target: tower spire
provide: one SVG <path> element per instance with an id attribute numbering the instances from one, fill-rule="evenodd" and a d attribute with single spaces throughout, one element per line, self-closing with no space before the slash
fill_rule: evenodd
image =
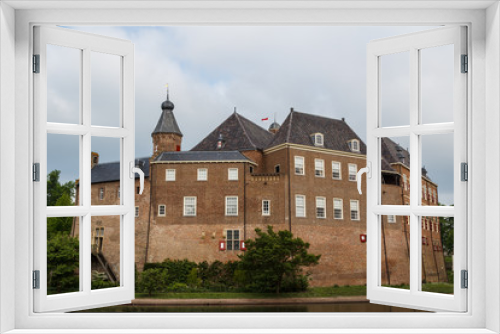
<path id="1" fill-rule="evenodd" d="M 167 89 L 167 96 L 166 100 L 169 101 L 169 91 L 168 82 L 165 86 Z"/>

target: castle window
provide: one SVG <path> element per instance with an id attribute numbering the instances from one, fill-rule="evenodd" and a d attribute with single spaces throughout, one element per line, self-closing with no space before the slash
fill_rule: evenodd
<path id="1" fill-rule="evenodd" d="M 193 196 L 188 196 L 184 197 L 184 216 L 196 216 L 197 197 Z"/>
<path id="2" fill-rule="evenodd" d="M 404 190 L 408 190 L 408 182 L 407 175 L 405 174 L 403 174 L 403 184 Z"/>
<path id="3" fill-rule="evenodd" d="M 251 166 L 249 168 L 250 173 L 253 173 L 254 172 L 254 168 L 255 167 Z"/>
<path id="4" fill-rule="evenodd" d="M 277 174 L 281 173 L 280 172 L 280 165 L 278 164 L 274 166 L 274 172 Z"/>
<path id="5" fill-rule="evenodd" d="M 324 138 L 323 134 L 319 133 L 315 133 L 314 135 L 313 133 L 313 137 L 314 145 L 317 146 L 324 146 Z"/>
<path id="6" fill-rule="evenodd" d="M 303 195 L 296 195 L 296 204 L 295 202 L 296 208 L 296 217 L 306 217 L 306 209 L 305 196 Z"/>
<path id="7" fill-rule="evenodd" d="M 228 180 L 233 181 L 238 180 L 238 169 L 236 168 L 229 168 L 228 171 Z"/>
<path id="8" fill-rule="evenodd" d="M 338 198 L 336 198 L 333 200 L 334 208 L 334 219 L 343 219 L 343 200 Z"/>
<path id="9" fill-rule="evenodd" d="M 315 176 L 318 177 L 324 177 L 324 160 L 322 159 L 315 159 Z"/>
<path id="10" fill-rule="evenodd" d="M 426 200 L 427 200 L 427 188 L 425 184 L 424 183 L 422 190 L 423 199 Z"/>
<path id="11" fill-rule="evenodd" d="M 118 199 L 122 198 L 121 197 L 121 193 L 120 188 L 119 186 L 117 191 Z"/>
<path id="12" fill-rule="evenodd" d="M 295 174 L 300 175 L 305 175 L 304 164 L 304 157 L 297 156 L 296 155 L 294 159 L 295 163 Z"/>
<path id="13" fill-rule="evenodd" d="M 336 180 L 341 180 L 341 163 L 339 162 L 332 162 L 332 178 Z"/>
<path id="14" fill-rule="evenodd" d="M 104 196 L 104 188 L 99 188 L 99 200 L 103 200 Z"/>
<path id="15" fill-rule="evenodd" d="M 359 209 L 359 201 L 357 200 L 350 200 L 350 210 L 351 220 L 360 220 Z"/>
<path id="16" fill-rule="evenodd" d="M 360 150 L 359 140 L 355 139 L 351 140 L 348 143 L 350 150 L 354 152 L 359 152 Z"/>
<path id="17" fill-rule="evenodd" d="M 270 216 L 270 200 L 263 200 L 262 203 L 262 215 L 265 216 Z"/>
<path id="18" fill-rule="evenodd" d="M 238 216 L 238 196 L 226 196 L 226 216 Z"/>
<path id="19" fill-rule="evenodd" d="M 206 168 L 199 168 L 201 169 L 197 169 L 197 180 L 200 181 L 207 181 L 208 177 L 208 169 Z"/>
<path id="20" fill-rule="evenodd" d="M 139 217 L 139 206 L 136 206 L 135 209 L 135 217 Z"/>
<path id="21" fill-rule="evenodd" d="M 316 197 L 316 217 L 319 218 L 326 218 L 326 198 L 324 197 Z"/>
<path id="22" fill-rule="evenodd" d="M 94 245 L 96 253 L 100 253 L 102 252 L 103 244 L 104 231 L 104 227 L 99 227 L 95 229 Z"/>
<path id="23" fill-rule="evenodd" d="M 140 186 L 136 187 L 136 194 L 140 194 L 140 187 L 138 187 Z"/>
<path id="24" fill-rule="evenodd" d="M 240 248 L 240 243 L 239 230 L 226 230 L 226 234 L 227 250 L 239 250 Z"/>
<path id="25" fill-rule="evenodd" d="M 158 216 L 166 216 L 166 205 L 165 205 L 162 204 L 158 206 Z"/>
<path id="26" fill-rule="evenodd" d="M 176 170 L 174 169 L 167 169 L 166 172 L 166 181 L 175 181 L 176 179 Z"/>
<path id="27" fill-rule="evenodd" d="M 349 174 L 349 181 L 356 181 L 357 179 L 357 164 L 348 164 Z"/>
<path id="28" fill-rule="evenodd" d="M 395 215 L 388 215 L 387 218 L 387 222 L 390 223 L 396 223 L 396 219 Z"/>

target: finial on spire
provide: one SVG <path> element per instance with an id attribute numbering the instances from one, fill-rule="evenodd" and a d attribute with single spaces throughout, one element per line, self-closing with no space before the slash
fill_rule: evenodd
<path id="1" fill-rule="evenodd" d="M 238 112 L 237 111 L 237 107 L 235 105 L 234 109 L 234 113 Z"/>
<path id="2" fill-rule="evenodd" d="M 169 91 L 168 82 L 165 86 L 167 89 L 167 101 L 169 101 Z"/>

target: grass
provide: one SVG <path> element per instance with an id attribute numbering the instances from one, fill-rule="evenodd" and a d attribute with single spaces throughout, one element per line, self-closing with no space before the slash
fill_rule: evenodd
<path id="1" fill-rule="evenodd" d="M 286 293 L 277 294 L 273 293 L 258 293 L 236 292 L 179 292 L 163 293 L 153 294 L 150 298 L 147 293 L 136 293 L 136 299 L 143 298 L 166 299 L 245 299 L 288 298 L 301 298 L 324 297 L 351 296 L 366 296 L 366 286 L 344 286 L 340 287 L 319 287 L 309 288 L 306 292 Z"/>
<path id="2" fill-rule="evenodd" d="M 147 293 L 136 293 L 136 299 L 146 298 L 161 299 L 267 299 L 271 298 L 275 299 L 286 298 L 314 298 L 329 297 L 352 296 L 366 296 L 366 286 L 342 286 L 338 287 L 313 287 L 304 292 L 288 293 L 282 293 L 278 294 L 272 293 L 227 292 L 180 292 L 160 293 L 154 294 L 150 297 Z M 448 294 L 453 294 L 453 284 L 449 283 L 424 283 L 422 291 Z M 394 287 L 404 289 L 409 289 L 409 285 L 399 285 Z"/>

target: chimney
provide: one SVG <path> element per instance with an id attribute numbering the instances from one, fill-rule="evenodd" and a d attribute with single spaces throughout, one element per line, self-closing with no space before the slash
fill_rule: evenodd
<path id="1" fill-rule="evenodd" d="M 99 154 L 96 152 L 91 152 L 91 169 L 93 169 L 99 162 Z"/>

